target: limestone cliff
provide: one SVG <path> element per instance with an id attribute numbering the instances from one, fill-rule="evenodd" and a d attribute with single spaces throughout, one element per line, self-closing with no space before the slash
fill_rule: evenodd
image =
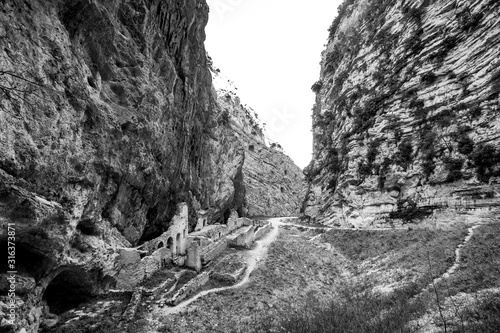
<path id="1" fill-rule="evenodd" d="M 186 202 L 189 207 L 189 226 L 193 229 L 201 211 L 212 222 L 224 222 L 232 212 L 260 215 L 291 214 L 297 211 L 297 201 L 290 201 L 294 188 L 290 179 L 281 180 L 280 175 L 263 177 L 257 191 L 245 177 L 251 168 L 244 166 L 244 161 L 256 160 L 249 151 L 247 125 L 238 122 L 239 115 L 229 116 L 218 103 L 204 47 L 205 31 L 209 10 L 205 0 L 4 0 L 0 6 L 0 244 L 7 249 L 7 223 L 16 229 L 16 260 L 14 268 L 6 267 L 7 259 L 0 263 L 0 329 L 15 328 L 5 324 L 8 285 L 4 271 L 17 270 L 17 316 L 15 329 L 24 328 L 29 332 L 37 332 L 41 317 L 51 318 L 43 300 L 55 302 L 63 300 L 69 305 L 78 303 L 115 285 L 122 266 L 137 259 L 124 255 L 125 251 L 156 237 L 169 229 L 179 203 Z M 278 162 L 288 160 L 273 150 L 256 144 L 279 169 Z M 290 192 L 270 200 L 265 199 L 282 190 Z M 265 192 L 266 183 L 272 181 L 272 190 Z M 299 173 L 298 168 L 289 167 L 293 176 Z M 268 207 L 279 203 L 278 211 Z M 254 162 L 254 173 L 259 173 Z"/>
<path id="2" fill-rule="evenodd" d="M 232 83 L 223 76 L 218 69 L 213 69 L 214 85 L 217 90 L 219 111 L 225 119 L 225 123 L 234 135 L 234 144 L 241 148 L 244 155 L 241 179 L 245 192 L 245 215 L 252 216 L 298 216 L 306 188 L 305 180 L 301 170 L 282 150 L 278 143 L 270 142 L 256 114 L 249 106 L 243 105 L 237 94 L 237 90 Z"/>
<path id="3" fill-rule="evenodd" d="M 400 0 L 369 1 L 365 0 L 347 0 L 339 8 L 339 14 L 331 26 L 329 41 L 322 57 L 321 77 L 312 87 L 317 94 L 313 115 L 314 157 L 306 172 L 311 187 L 302 207 L 304 214 L 320 222 L 337 225 L 364 226 L 393 219 L 408 222 L 424 217 L 441 208 L 484 208 L 499 207 L 499 188 L 497 178 L 500 174 L 500 120 L 498 110 L 500 95 L 500 20 L 500 4 L 494 0 L 467 1 L 433 0 L 406 1 Z"/>

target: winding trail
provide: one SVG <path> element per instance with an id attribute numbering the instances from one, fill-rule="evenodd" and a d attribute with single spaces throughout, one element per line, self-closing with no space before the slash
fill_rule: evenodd
<path id="1" fill-rule="evenodd" d="M 263 238 L 255 242 L 256 246 L 254 249 L 246 251 L 244 258 L 247 264 L 247 268 L 244 276 L 241 281 L 234 285 L 230 286 L 205 290 L 173 307 L 156 307 L 152 314 L 153 316 L 160 315 L 167 315 L 176 314 L 182 312 L 191 304 L 202 297 L 212 294 L 228 290 L 238 289 L 248 282 L 251 274 L 257 266 L 260 261 L 264 259 L 271 244 L 276 240 L 279 233 L 279 227 L 284 226 L 314 230 L 322 230 L 327 231 L 341 229 L 332 227 L 312 227 L 291 223 L 283 222 L 289 218 L 284 217 L 280 218 L 273 218 L 269 220 L 273 227 L 269 233 Z M 443 279 L 446 274 L 452 274 L 459 266 L 461 255 L 461 248 L 473 237 L 473 230 L 479 226 L 477 225 L 469 229 L 469 234 L 461 245 L 457 248 L 455 264 L 440 278 Z M 394 230 L 399 230 L 399 228 L 371 228 L 369 229 L 358 229 L 361 230 L 375 231 Z M 405 231 L 408 228 L 400 228 Z M 316 235 L 314 239 L 322 235 Z M 438 277 L 435 281 L 439 279 Z"/>
<path id="2" fill-rule="evenodd" d="M 429 284 L 425 290 L 431 289 L 437 284 L 445 279 L 449 278 L 459 268 L 462 256 L 462 250 L 465 245 L 467 245 L 472 238 L 474 234 L 474 230 L 481 226 L 483 224 L 477 224 L 472 226 L 468 229 L 468 233 L 463 242 L 456 247 L 455 252 L 455 259 L 454 263 L 445 273 L 438 277 L 434 278 L 434 280 Z"/>
<path id="3" fill-rule="evenodd" d="M 247 264 L 247 268 L 244 276 L 242 280 L 236 284 L 232 286 L 217 288 L 204 291 L 201 292 L 195 296 L 173 307 L 158 308 L 155 310 L 156 314 L 165 315 L 180 313 L 188 306 L 195 301 L 202 297 L 210 294 L 239 288 L 248 282 L 252 272 L 257 266 L 258 262 L 262 260 L 266 255 L 269 247 L 277 238 L 279 231 L 279 226 L 287 223 L 281 221 L 286 218 L 274 218 L 269 220 L 273 227 L 269 233 L 262 239 L 256 242 L 257 246 L 253 249 L 246 252 L 244 257 Z"/>

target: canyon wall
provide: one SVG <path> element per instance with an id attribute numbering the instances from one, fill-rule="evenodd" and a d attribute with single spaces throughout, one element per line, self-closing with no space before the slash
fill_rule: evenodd
<path id="1" fill-rule="evenodd" d="M 405 1 L 401 0 L 370 1 L 366 0 L 346 0 L 339 8 L 339 14 L 331 26 L 329 40 L 322 57 L 320 79 L 311 87 L 317 94 L 313 114 L 314 154 L 312 162 L 305 170 L 309 183 L 309 190 L 301 210 L 306 218 L 330 225 L 364 227 L 394 221 L 415 222 L 441 208 L 469 209 L 499 207 L 500 137 L 499 103 L 500 97 L 500 4 L 493 0 L 466 1 L 432 0 Z"/>
<path id="2" fill-rule="evenodd" d="M 0 7 L 0 245 L 6 249 L 8 223 L 16 229 L 16 262 L 13 268 L 7 266 L 7 260 L 1 261 L 0 290 L 2 309 L 8 303 L 5 271 L 17 270 L 17 315 L 15 329 L 37 332 L 41 317 L 113 288 L 119 268 L 115 265 L 122 249 L 129 249 L 154 238 L 167 230 L 180 202 L 188 203 L 190 231 L 195 227 L 199 211 L 208 212 L 210 222 L 224 222 L 231 213 L 265 215 L 297 212 L 298 203 L 266 199 L 275 192 L 264 192 L 262 182 L 258 198 L 244 174 L 248 172 L 243 162 L 252 160 L 246 140 L 247 133 L 218 104 L 204 47 L 205 31 L 209 9 L 204 0 L 28 0 L 4 0 Z M 282 185 L 272 183 L 273 190 L 293 192 L 289 181 Z M 260 158 L 272 160 L 273 150 L 261 148 L 270 156 Z M 282 211 L 265 206 L 280 203 Z M 6 312 L 1 312 L 0 321 L 6 318 Z M 281 182 L 280 176 L 268 180 Z"/>
<path id="3" fill-rule="evenodd" d="M 227 125 L 234 134 L 236 143 L 243 149 L 245 158 L 243 163 L 241 180 L 245 190 L 245 199 L 246 215 L 255 217 L 260 216 L 298 216 L 307 187 L 302 170 L 284 152 L 279 143 L 271 142 L 267 137 L 258 117 L 250 106 L 243 105 L 237 94 L 237 90 L 232 83 L 222 76 L 218 69 L 213 69 L 214 82 L 217 92 L 220 111 L 227 120 Z"/>

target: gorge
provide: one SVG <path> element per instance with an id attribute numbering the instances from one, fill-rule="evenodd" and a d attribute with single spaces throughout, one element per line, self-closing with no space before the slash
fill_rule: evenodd
<path id="1" fill-rule="evenodd" d="M 344 0 L 331 27 L 328 42 L 322 55 L 320 79 L 311 87 L 317 96 L 312 115 L 314 157 L 304 172 L 285 154 L 278 143 L 269 141 L 256 113 L 243 102 L 203 47 L 210 8 L 204 0 L 4 0 L 0 6 L 0 248 L 7 250 L 0 264 L 0 330 L 7 332 L 362 332 L 441 332 L 495 332 L 500 322 L 496 313 L 500 291 L 500 123 L 498 109 L 500 98 L 500 3 L 495 0 Z M 470 309 L 486 314 L 476 320 Z M 337 318 L 352 318 L 349 325 Z M 15 319 L 8 317 L 14 307 Z"/>

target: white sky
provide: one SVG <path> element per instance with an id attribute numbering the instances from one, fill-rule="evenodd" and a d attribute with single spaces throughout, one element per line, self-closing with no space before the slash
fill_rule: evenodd
<path id="1" fill-rule="evenodd" d="M 314 82 L 318 80 L 320 71 L 319 63 L 328 35 L 328 29 L 337 13 L 337 8 L 343 0 L 207 0 L 210 7 L 210 17 L 206 32 L 207 36 L 206 47 L 216 67 L 221 69 L 223 75 L 234 81 L 243 104 L 247 104 L 255 110 L 263 122 L 267 124 L 266 128 L 271 139 L 281 144 L 286 152 L 300 168 L 305 168 L 311 159 L 312 149 L 311 116 L 315 97 L 310 88 Z"/>

